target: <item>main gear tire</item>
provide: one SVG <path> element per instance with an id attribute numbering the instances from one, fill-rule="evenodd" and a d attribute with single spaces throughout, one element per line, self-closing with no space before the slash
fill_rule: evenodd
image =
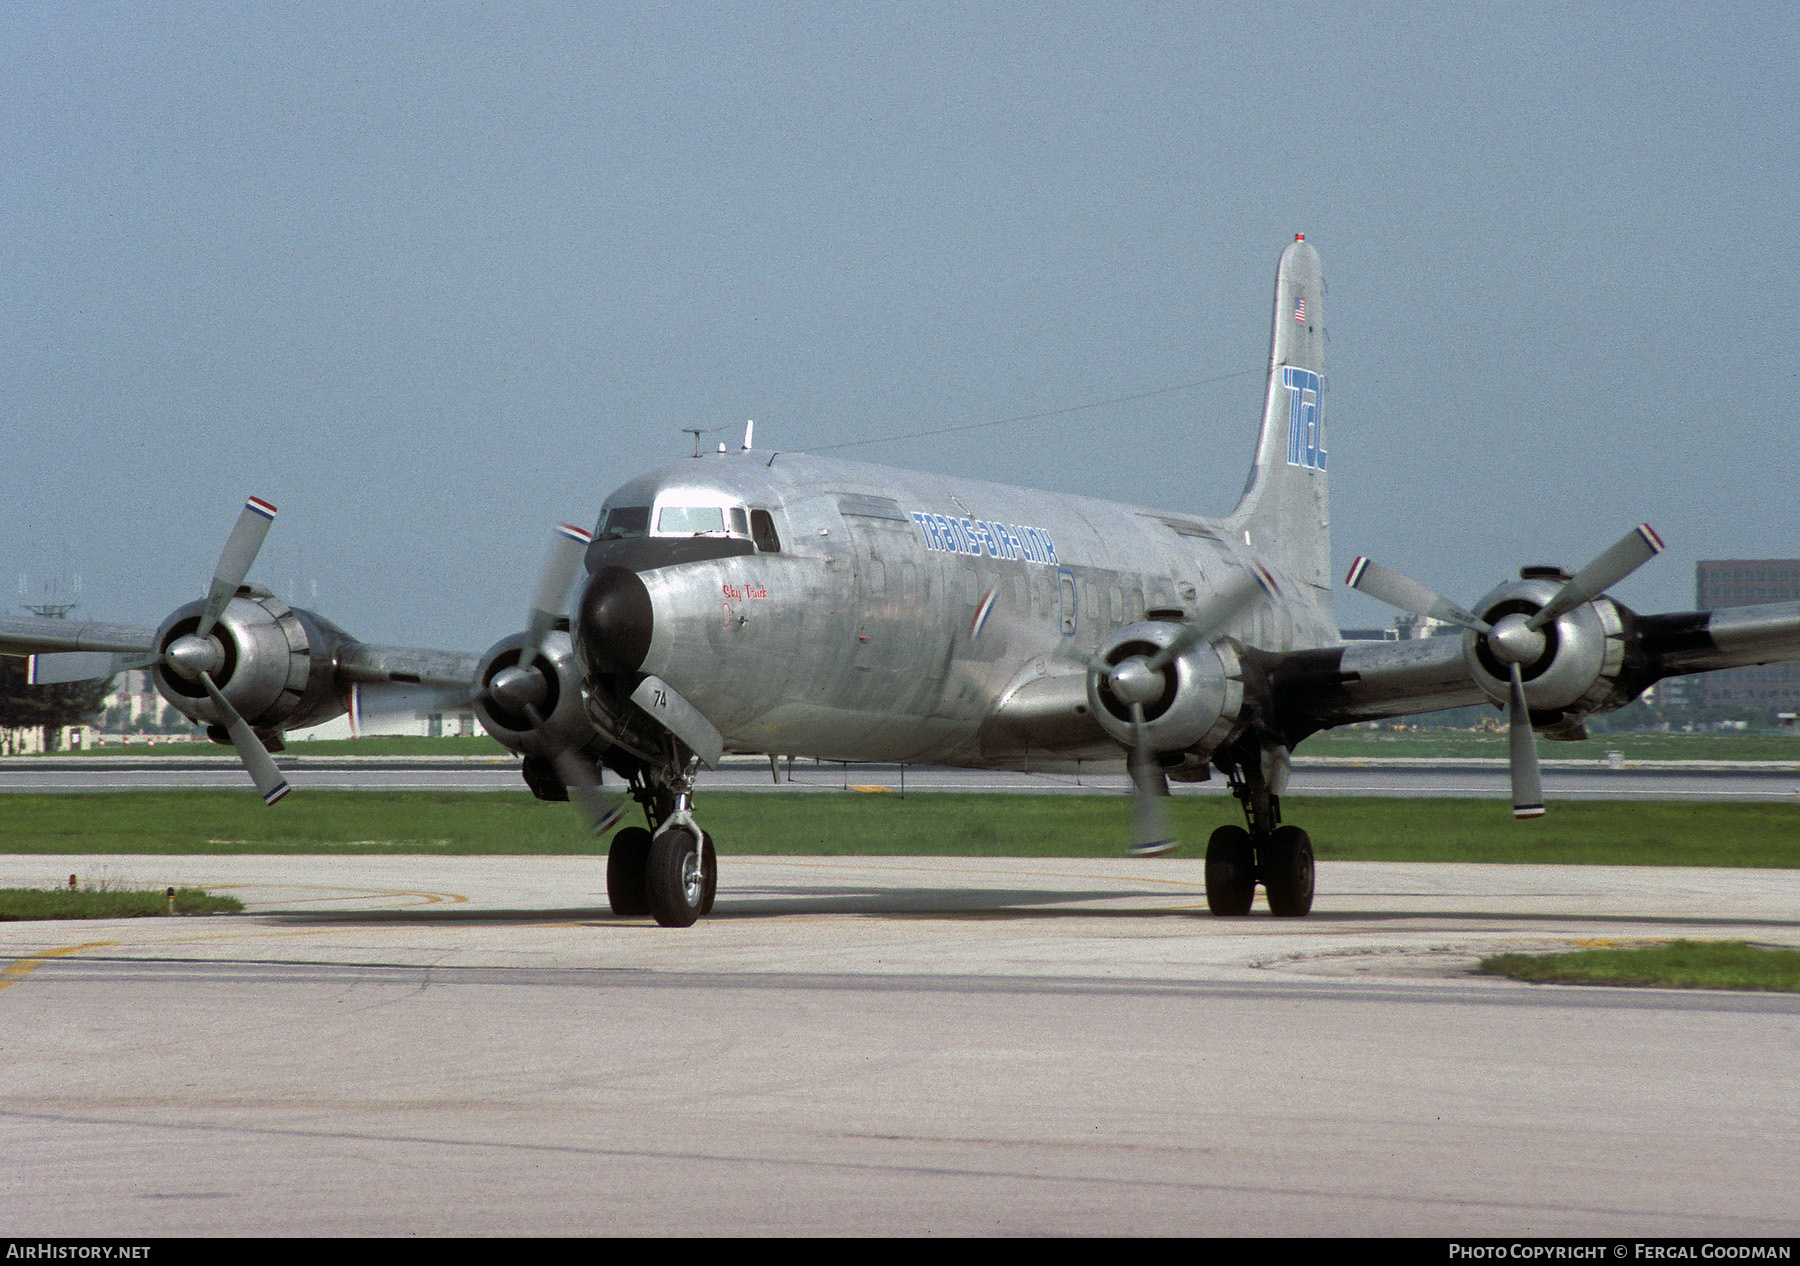
<path id="1" fill-rule="evenodd" d="M 1279 917 L 1303 917 L 1311 911 L 1314 894 L 1314 855 L 1308 834 L 1296 826 L 1281 826 L 1275 830 L 1263 852 L 1262 879 L 1272 913 Z"/>

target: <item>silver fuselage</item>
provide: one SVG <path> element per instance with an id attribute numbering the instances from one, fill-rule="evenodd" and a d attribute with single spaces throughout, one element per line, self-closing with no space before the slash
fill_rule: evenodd
<path id="1" fill-rule="evenodd" d="M 1165 620 L 1193 617 L 1225 580 L 1252 571 L 1262 577 L 1263 596 L 1218 631 L 1247 647 L 1275 652 L 1337 645 L 1327 594 L 1276 570 L 1216 521 L 1085 498 L 804 456 L 738 451 L 685 460 L 625 484 L 606 499 L 587 560 L 591 583 L 609 567 L 625 565 L 644 583 L 654 623 L 637 669 L 672 684 L 720 730 L 728 751 L 977 766 L 1053 765 L 1076 760 L 1120 761 L 1121 749 L 1095 726 L 1004 727 L 1008 700 L 1025 687 L 1062 686 L 1073 698 L 1085 690 L 1086 664 L 1103 636 L 1152 615 Z M 692 548 L 691 520 L 670 514 L 671 533 L 656 533 L 665 509 L 720 507 L 725 528 L 703 534 L 728 556 L 674 561 L 674 551 Z M 778 552 L 733 527 L 732 508 L 766 512 L 778 538 Z M 607 539 L 609 515 L 640 508 L 648 536 Z"/>

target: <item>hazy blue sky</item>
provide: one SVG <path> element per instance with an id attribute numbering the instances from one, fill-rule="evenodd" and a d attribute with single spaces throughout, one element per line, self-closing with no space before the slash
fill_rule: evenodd
<path id="1" fill-rule="evenodd" d="M 0 389 L 11 458 L 0 469 L 0 562 L 33 578 L 80 572 L 84 616 L 150 623 L 203 591 L 224 536 L 251 491 L 282 508 L 256 577 L 368 639 L 476 649 L 519 626 L 542 545 L 557 518 L 588 522 L 612 485 L 691 450 L 679 428 L 757 426 L 758 446 L 790 450 L 1055 409 L 1236 373 L 1216 384 L 1027 425 L 847 450 L 839 455 L 1204 512 L 1227 511 L 1243 482 L 1260 405 L 1275 259 L 1297 229 L 1319 247 L 1327 277 L 1335 555 L 1370 554 L 1468 603 L 1525 561 L 1580 562 L 1645 518 L 1671 549 L 1618 591 L 1641 610 L 1689 607 L 1696 558 L 1800 555 L 1794 394 L 1800 369 L 1787 299 L 1800 274 L 1800 7 L 1773 5 L 966 5 L 59 4 L 7 4 L 0 95 Z M 1386 611 L 1357 595 L 1339 606 L 1343 623 L 1385 622 Z"/>

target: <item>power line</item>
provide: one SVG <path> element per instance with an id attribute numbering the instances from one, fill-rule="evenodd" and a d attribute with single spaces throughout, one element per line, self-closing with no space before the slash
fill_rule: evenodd
<path id="1" fill-rule="evenodd" d="M 867 445 L 939 436 L 1003 425 L 1033 422 L 1095 409 L 1154 398 L 1248 376 L 1262 372 L 1255 369 L 1248 369 L 1184 383 L 1056 409 L 928 430 L 814 446 L 794 451 L 810 453 Z"/>

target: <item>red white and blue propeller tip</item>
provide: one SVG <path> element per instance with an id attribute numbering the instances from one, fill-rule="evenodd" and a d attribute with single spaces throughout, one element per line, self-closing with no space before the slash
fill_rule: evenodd
<path id="1" fill-rule="evenodd" d="M 258 497 L 251 496 L 246 499 L 245 508 L 254 512 L 271 521 L 275 518 L 278 512 L 274 505 Z"/>
<path id="2" fill-rule="evenodd" d="M 585 546 L 591 542 L 591 533 L 577 526 L 567 523 L 559 523 L 556 529 L 557 533 L 571 541 Z"/>

